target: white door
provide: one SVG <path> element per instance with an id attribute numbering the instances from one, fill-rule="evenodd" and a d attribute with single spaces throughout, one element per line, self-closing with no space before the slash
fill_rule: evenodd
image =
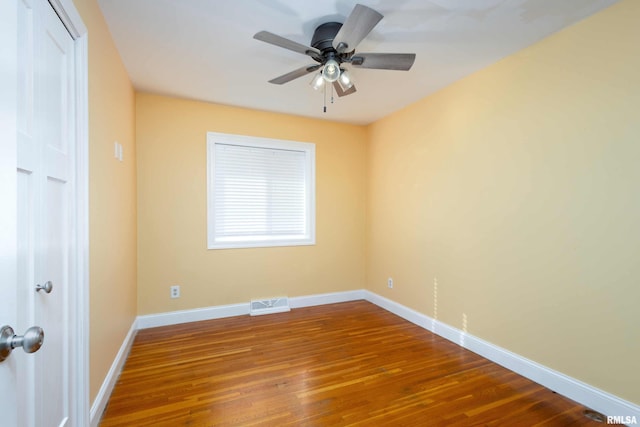
<path id="1" fill-rule="evenodd" d="M 16 9 L 8 10 L 15 18 L 15 64 L 6 68 L 14 69 L 13 114 L 15 137 L 2 144 L 2 150 L 13 163 L 13 174 L 0 195 L 5 226 L 0 248 L 7 257 L 0 270 L 0 312 L 0 325 L 11 325 L 17 335 L 22 335 L 30 326 L 41 326 L 45 335 L 43 346 L 36 353 L 28 354 L 18 347 L 0 365 L 0 382 L 7 381 L 9 387 L 0 386 L 0 414 L 9 414 L 0 424 L 10 426 L 78 426 L 74 412 L 77 372 L 72 369 L 78 343 L 74 340 L 77 320 L 75 295 L 80 284 L 76 274 L 76 221 L 75 154 L 76 134 L 74 42 L 54 11 L 46 0 L 19 0 L 4 3 L 15 3 Z M 36 288 L 45 286 L 48 282 L 53 285 L 51 291 Z M 0 174 L 6 175 L 8 166 L 3 163 Z"/>

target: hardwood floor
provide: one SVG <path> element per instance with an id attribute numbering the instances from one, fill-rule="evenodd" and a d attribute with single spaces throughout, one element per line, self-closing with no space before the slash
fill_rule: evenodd
<path id="1" fill-rule="evenodd" d="M 142 330 L 137 335 L 131 352 L 105 412 L 101 426 L 395 426 L 462 426 L 475 425 L 498 426 L 595 426 L 602 425 L 583 416 L 584 407 L 365 301 L 295 309 L 288 313 L 252 317 L 244 316 Z"/>

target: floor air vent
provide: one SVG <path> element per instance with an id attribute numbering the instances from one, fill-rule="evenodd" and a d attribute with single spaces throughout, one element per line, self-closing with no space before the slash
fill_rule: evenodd
<path id="1" fill-rule="evenodd" d="M 275 298 L 262 300 L 251 300 L 250 307 L 250 315 L 254 316 L 257 315 L 286 312 L 290 311 L 289 302 L 288 297 L 283 297 L 279 298 Z"/>

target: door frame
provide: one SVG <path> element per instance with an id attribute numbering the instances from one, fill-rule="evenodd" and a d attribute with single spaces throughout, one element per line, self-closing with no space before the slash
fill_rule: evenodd
<path id="1" fill-rule="evenodd" d="M 89 426 L 89 306 L 89 156 L 88 89 L 88 31 L 72 0 L 48 0 L 74 41 L 75 69 L 75 126 L 73 130 L 76 142 L 75 151 L 76 164 L 72 167 L 76 183 L 75 210 L 76 223 L 72 227 L 73 239 L 70 257 L 72 272 L 71 277 L 75 277 L 77 282 L 74 287 L 78 292 L 69 299 L 72 328 L 69 332 L 70 340 L 74 345 L 70 353 L 74 368 L 71 372 L 70 384 L 71 414 L 74 426 Z M 18 75 L 17 52 L 17 25 L 18 19 L 16 3 L 9 1 L 0 5 L 0 50 L 8 54 L 1 57 L 2 71 L 0 86 L 4 98 L 0 104 L 0 136 L 9 147 L 14 148 L 12 175 L 7 181 L 3 179 L 2 194 L 12 198 L 16 196 L 15 166 L 17 162 L 17 93 L 15 87 Z M 4 218 L 8 224 L 14 223 L 13 229 L 7 234 L 15 238 L 15 212 L 12 217 Z M 1 173 L 6 170 L 4 160 L 11 160 L 11 156 L 4 158 Z M 13 189 L 4 188 L 4 184 L 12 185 Z M 13 414 L 8 414 L 10 421 Z"/>
<path id="2" fill-rule="evenodd" d="M 18 9 L 16 2 L 0 1 L 0 94 L 0 163 L 0 198 L 17 201 L 17 175 L 16 171 L 17 159 L 17 38 Z M 17 209 L 12 209 L 0 208 L 0 281 L 0 297 L 2 301 L 8 301 L 7 311 L 0 313 L 0 324 L 15 324 L 17 316 L 15 306 L 17 291 L 15 287 L 17 275 L 17 250 L 5 252 L 4 248 L 11 247 L 16 244 L 17 234 Z M 3 422 L 13 425 L 17 424 L 18 415 L 15 391 L 17 387 L 16 368 L 13 359 L 9 358 L 0 364 L 0 396 L 9 398 L 1 407 L 15 409 L 3 412 Z"/>

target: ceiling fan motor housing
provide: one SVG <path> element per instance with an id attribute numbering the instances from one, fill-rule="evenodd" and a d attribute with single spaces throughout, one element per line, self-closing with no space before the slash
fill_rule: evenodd
<path id="1" fill-rule="evenodd" d="M 341 28 L 343 24 L 336 22 L 328 22 L 318 26 L 314 32 L 311 42 L 311 46 L 321 51 L 323 55 L 329 52 L 336 52 L 332 44 L 335 37 Z"/>

